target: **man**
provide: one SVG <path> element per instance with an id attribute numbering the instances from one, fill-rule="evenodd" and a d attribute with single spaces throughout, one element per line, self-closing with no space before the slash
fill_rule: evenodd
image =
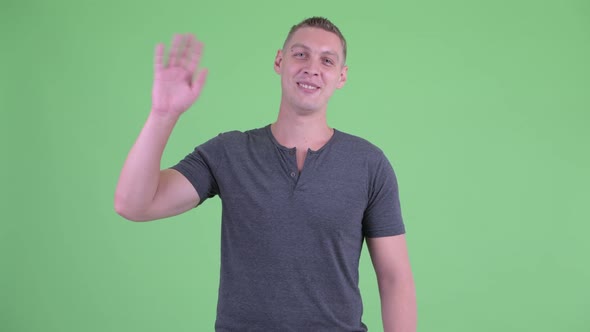
<path id="1" fill-rule="evenodd" d="M 191 36 L 175 36 L 167 65 L 163 60 L 164 51 L 161 43 L 156 47 L 152 110 L 124 165 L 115 194 L 115 210 L 124 217 L 136 221 L 154 220 L 180 214 L 218 194 L 222 200 L 222 232 L 221 269 L 216 331 L 368 331 L 361 319 L 363 307 L 358 286 L 358 264 L 363 243 L 366 239 L 379 284 L 384 329 L 388 332 L 416 331 L 415 291 L 406 246 L 395 175 L 383 152 L 369 142 L 329 127 L 326 120 L 327 104 L 333 92 L 344 85 L 347 77 L 346 42 L 338 28 L 325 18 L 314 17 L 303 21 L 291 29 L 282 49 L 277 52 L 273 68 L 281 76 L 282 96 L 277 121 L 262 128 L 241 132 L 226 132 L 199 146 L 178 164 L 161 171 L 159 167 L 163 149 L 178 118 L 198 97 L 207 75 L 207 70 L 197 71 L 202 45 Z"/>

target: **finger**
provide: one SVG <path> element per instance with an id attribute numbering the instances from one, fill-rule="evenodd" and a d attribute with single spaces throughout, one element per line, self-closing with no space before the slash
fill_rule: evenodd
<path id="1" fill-rule="evenodd" d="M 176 66 L 178 63 L 178 53 L 182 43 L 183 36 L 180 34 L 175 34 L 173 40 L 169 55 L 167 67 Z"/>
<path id="2" fill-rule="evenodd" d="M 203 43 L 196 41 L 192 46 L 190 60 L 187 66 L 187 70 L 190 72 L 191 76 L 192 76 L 199 64 L 201 58 L 203 47 Z"/>
<path id="3" fill-rule="evenodd" d="M 191 34 L 187 34 L 186 38 L 186 42 L 183 46 L 179 65 L 180 65 L 184 68 L 188 68 L 191 58 L 191 52 L 194 42 L 194 36 Z"/>
<path id="4" fill-rule="evenodd" d="M 163 69 L 163 59 L 164 49 L 164 45 L 160 43 L 158 43 L 155 48 L 154 68 L 155 72 L 157 72 Z"/>

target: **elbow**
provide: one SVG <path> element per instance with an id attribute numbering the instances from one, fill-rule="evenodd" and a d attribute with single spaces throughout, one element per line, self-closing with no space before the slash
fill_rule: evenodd
<path id="1" fill-rule="evenodd" d="M 121 208 L 116 205 L 115 208 L 115 212 L 120 216 L 130 221 L 138 222 L 143 220 L 135 215 L 131 213 L 130 213 L 126 210 Z"/>
<path id="2" fill-rule="evenodd" d="M 414 287 L 414 282 L 413 277 L 411 271 L 408 269 L 404 271 L 391 271 L 388 273 L 382 273 L 377 275 L 377 280 L 380 287 L 386 289 L 393 289 L 399 287 L 410 288 Z"/>
<path id="3" fill-rule="evenodd" d="M 397 295 L 406 294 L 403 296 L 415 296 L 415 287 L 413 279 L 411 276 L 405 276 L 401 277 L 382 278 L 378 279 L 378 286 L 381 296 L 385 296 L 397 294 Z"/>
<path id="4" fill-rule="evenodd" d="M 133 209 L 129 207 L 129 206 L 122 197 L 116 194 L 114 201 L 114 209 L 116 213 L 127 220 L 136 222 L 145 221 L 145 219 L 141 217 L 139 213 Z"/>

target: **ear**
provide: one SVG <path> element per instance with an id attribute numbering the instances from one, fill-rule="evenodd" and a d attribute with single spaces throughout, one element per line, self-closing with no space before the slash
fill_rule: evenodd
<path id="1" fill-rule="evenodd" d="M 347 76 L 348 66 L 344 65 L 341 70 L 339 83 L 337 84 L 337 88 L 339 89 L 343 87 L 347 79 Z"/>
<path id="2" fill-rule="evenodd" d="M 274 63 L 274 69 L 276 73 L 280 75 L 280 71 L 283 57 L 282 51 L 280 48 L 277 52 Z"/>

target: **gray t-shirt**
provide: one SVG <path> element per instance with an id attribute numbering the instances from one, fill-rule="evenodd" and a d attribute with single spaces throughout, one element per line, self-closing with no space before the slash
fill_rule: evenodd
<path id="1" fill-rule="evenodd" d="M 358 267 L 364 237 L 379 237 L 405 234 L 400 207 L 396 177 L 390 164 L 382 151 L 364 139 L 335 130 L 331 139 L 317 151 L 308 150 L 302 172 L 298 173 L 294 148 L 287 148 L 278 143 L 268 126 L 244 132 L 235 131 L 224 133 L 199 146 L 176 165 L 172 167 L 181 173 L 192 183 L 203 202 L 218 194 L 222 201 L 221 248 L 221 271 L 215 331 L 368 331 L 361 319 L 363 308 L 358 282 Z"/>

